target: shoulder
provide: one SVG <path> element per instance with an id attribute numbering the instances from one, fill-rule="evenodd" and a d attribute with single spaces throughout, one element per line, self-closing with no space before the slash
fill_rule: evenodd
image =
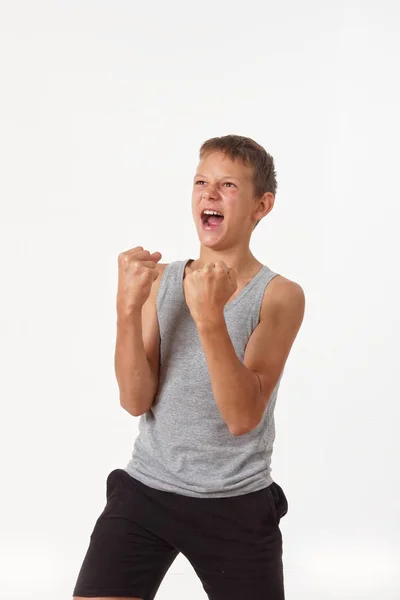
<path id="1" fill-rule="evenodd" d="M 261 307 L 261 319 L 273 315 L 279 315 L 284 316 L 289 315 L 296 320 L 302 320 L 305 309 L 305 294 L 303 289 L 299 283 L 286 278 L 281 275 L 276 275 L 269 283 L 266 288 Z"/>
<path id="2" fill-rule="evenodd" d="M 162 274 L 168 265 L 170 263 L 157 263 L 156 266 L 156 268 L 160 276 Z"/>

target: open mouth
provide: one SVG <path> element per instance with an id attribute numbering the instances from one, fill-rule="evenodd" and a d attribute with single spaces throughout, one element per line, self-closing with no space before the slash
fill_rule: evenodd
<path id="1" fill-rule="evenodd" d="M 221 214 L 211 214 L 207 211 L 203 211 L 201 216 L 202 224 L 204 229 L 209 230 L 219 227 L 224 219 L 224 216 Z"/>

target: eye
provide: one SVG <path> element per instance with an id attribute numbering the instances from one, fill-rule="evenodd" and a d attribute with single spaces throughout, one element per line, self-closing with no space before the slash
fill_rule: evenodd
<path id="1" fill-rule="evenodd" d="M 236 187 L 234 183 L 230 182 L 225 182 L 224 186 L 225 184 L 229 185 L 232 185 Z"/>
<path id="2" fill-rule="evenodd" d="M 200 180 L 196 182 L 196 185 L 200 183 L 206 183 L 204 181 Z"/>

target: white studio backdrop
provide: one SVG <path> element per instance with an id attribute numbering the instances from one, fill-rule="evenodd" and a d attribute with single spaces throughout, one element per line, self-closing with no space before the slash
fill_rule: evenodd
<path id="1" fill-rule="evenodd" d="M 275 414 L 277 430 L 271 476 L 284 488 L 290 507 L 282 522 L 287 600 L 394 600 L 400 598 L 399 364 L 399 116 L 399 5 L 393 1 L 279 2 L 142 2 L 85 0 L 21 2 L 0 1 L 0 119 L 1 403 L 0 596 L 2 600 L 64 600 L 70 597 L 95 521 L 105 505 L 105 481 L 109 472 L 128 463 L 139 423 L 120 408 L 114 365 L 118 253 L 138 245 L 163 254 L 162 262 L 198 257 L 199 245 L 190 210 L 191 185 L 201 143 L 210 137 L 232 133 L 253 137 L 275 157 L 279 187 L 275 207 L 253 234 L 251 249 L 259 260 L 302 285 L 307 297 L 306 317 L 286 367 Z M 156 598 L 206 598 L 190 563 L 180 554 L 167 573 Z"/>

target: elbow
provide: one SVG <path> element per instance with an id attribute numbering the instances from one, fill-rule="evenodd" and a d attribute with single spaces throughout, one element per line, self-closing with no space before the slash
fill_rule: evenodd
<path id="1" fill-rule="evenodd" d="M 120 398 L 120 406 L 130 415 L 136 417 L 138 417 L 146 413 L 150 408 L 152 403 L 148 405 L 143 406 L 138 406 L 131 402 L 127 402 Z"/>
<path id="2" fill-rule="evenodd" d="M 240 422 L 229 426 L 229 430 L 234 437 L 237 437 L 245 435 L 256 429 L 260 424 L 262 420 L 264 414 L 265 408 L 265 403 L 260 396 L 260 400 L 257 404 L 257 409 L 253 415 L 248 415 L 247 418 L 242 418 Z"/>
<path id="3" fill-rule="evenodd" d="M 233 437 L 239 437 L 251 432 L 254 429 L 258 426 L 258 422 L 257 425 L 247 426 L 243 426 L 243 424 L 239 425 L 238 423 L 236 426 L 230 426 L 229 429 Z"/>
<path id="4" fill-rule="evenodd" d="M 120 405 L 122 409 L 126 411 L 129 415 L 134 416 L 138 416 L 137 413 L 137 411 L 135 410 L 130 406 L 126 404 L 121 400 L 120 401 Z"/>
<path id="5" fill-rule="evenodd" d="M 245 435 L 249 433 L 253 430 L 259 425 L 254 425 L 256 426 L 245 428 L 230 428 L 230 431 L 233 437 L 239 437 Z"/>
<path id="6" fill-rule="evenodd" d="M 131 416 L 138 417 L 148 411 L 146 410 L 142 411 L 140 410 L 130 408 L 132 407 L 127 407 L 122 404 L 121 403 L 121 407 Z"/>
<path id="7" fill-rule="evenodd" d="M 245 435 L 256 429 L 260 425 L 266 408 L 267 402 L 264 396 L 261 392 L 261 383 L 258 374 L 254 372 L 257 378 L 257 386 L 247 404 L 247 414 L 242 416 L 239 423 L 238 421 L 235 425 L 229 425 L 229 430 L 234 437 L 237 437 Z"/>
<path id="8" fill-rule="evenodd" d="M 233 437 L 239 437 L 247 433 L 247 431 L 230 428 L 230 431 Z"/>

